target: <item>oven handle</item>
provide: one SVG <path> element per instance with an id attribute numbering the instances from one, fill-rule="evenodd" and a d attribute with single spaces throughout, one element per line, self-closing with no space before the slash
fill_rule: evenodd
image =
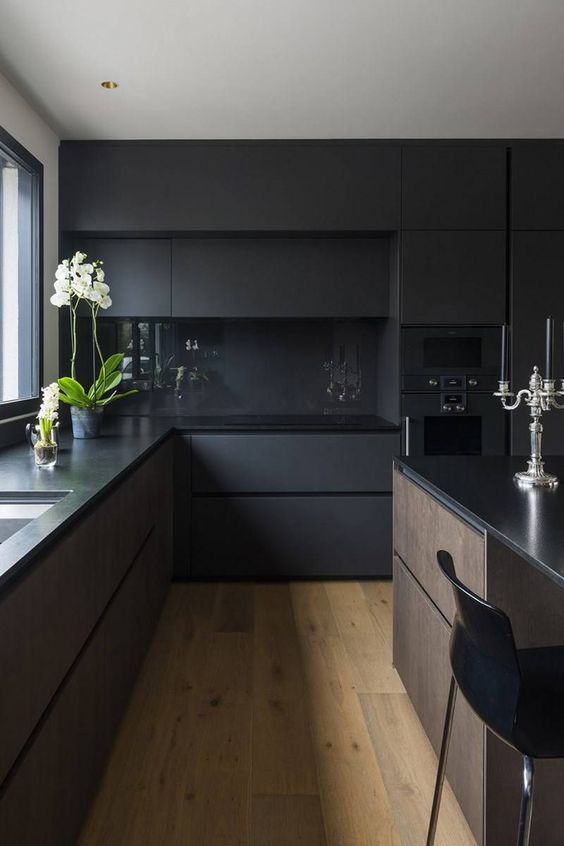
<path id="1" fill-rule="evenodd" d="M 404 455 L 409 458 L 410 452 L 410 439 L 411 419 L 408 415 L 404 419 Z"/>

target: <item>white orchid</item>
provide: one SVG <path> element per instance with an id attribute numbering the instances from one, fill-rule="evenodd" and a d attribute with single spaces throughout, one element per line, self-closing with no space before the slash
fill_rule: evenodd
<path id="1" fill-rule="evenodd" d="M 53 305 L 59 308 L 63 306 L 70 305 L 70 293 L 67 291 L 58 291 L 50 297 L 50 301 Z"/>
<path id="2" fill-rule="evenodd" d="M 50 301 L 55 307 L 71 306 L 71 335 L 72 347 L 71 370 L 72 378 L 75 378 L 77 308 L 80 301 L 86 302 L 90 308 L 92 315 L 94 342 L 102 363 L 103 359 L 98 344 L 96 328 L 96 319 L 99 309 L 107 310 L 112 304 L 109 285 L 105 281 L 105 273 L 102 267 L 103 261 L 97 260 L 88 262 L 86 253 L 78 251 L 70 258 L 65 259 L 57 266 L 54 283 L 55 293 L 51 296 Z"/>

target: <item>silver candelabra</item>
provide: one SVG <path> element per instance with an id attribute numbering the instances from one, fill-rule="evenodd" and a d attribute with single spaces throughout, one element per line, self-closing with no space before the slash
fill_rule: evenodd
<path id="1" fill-rule="evenodd" d="M 564 379 L 560 380 L 562 389 L 557 391 L 555 378 L 543 379 L 537 366 L 534 366 L 532 375 L 530 376 L 528 389 L 519 390 L 516 395 L 510 391 L 510 381 L 499 380 L 499 390 L 493 394 L 500 398 L 504 409 L 511 411 L 517 408 L 523 402 L 529 407 L 531 419 L 529 426 L 531 445 L 531 453 L 527 470 L 515 473 L 515 477 L 520 484 L 538 486 L 554 486 L 558 484 L 558 476 L 544 472 L 544 463 L 542 457 L 542 440 L 543 426 L 541 420 L 543 412 L 547 412 L 554 408 L 564 409 L 564 405 L 557 402 L 557 397 L 564 397 Z M 513 402 L 508 402 L 511 398 L 515 398 Z"/>

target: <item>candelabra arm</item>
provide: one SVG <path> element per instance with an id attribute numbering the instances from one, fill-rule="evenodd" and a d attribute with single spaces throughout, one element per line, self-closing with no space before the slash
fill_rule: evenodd
<path id="1" fill-rule="evenodd" d="M 508 411 L 511 411 L 517 408 L 521 403 L 523 401 L 527 403 L 531 401 L 532 397 L 531 391 L 527 389 L 522 389 L 516 395 L 509 393 L 496 392 L 494 395 L 500 397 L 503 408 Z M 512 404 L 507 402 L 507 398 L 515 396 L 515 400 Z"/>

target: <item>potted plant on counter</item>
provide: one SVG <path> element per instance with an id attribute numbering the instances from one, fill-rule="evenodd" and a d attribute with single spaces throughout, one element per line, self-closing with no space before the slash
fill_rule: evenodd
<path id="1" fill-rule="evenodd" d="M 109 403 L 138 392 L 134 389 L 119 394 L 117 390 L 123 378 L 120 368 L 125 354 L 117 353 L 104 360 L 97 337 L 97 317 L 100 309 L 105 310 L 111 306 L 110 289 L 107 283 L 101 261 L 87 262 L 87 254 L 77 251 L 72 258 L 63 260 L 58 266 L 55 276 L 55 292 L 50 299 L 51 303 L 59 308 L 68 306 L 70 311 L 71 355 L 70 368 L 71 374 L 58 380 L 60 391 L 60 400 L 70 406 L 74 438 L 91 438 L 99 436 L 104 409 Z M 93 382 L 87 390 L 76 378 L 77 332 L 77 308 L 82 301 L 89 307 L 91 314 L 93 350 Z M 99 359 L 99 371 L 97 374 L 97 361 Z"/>

